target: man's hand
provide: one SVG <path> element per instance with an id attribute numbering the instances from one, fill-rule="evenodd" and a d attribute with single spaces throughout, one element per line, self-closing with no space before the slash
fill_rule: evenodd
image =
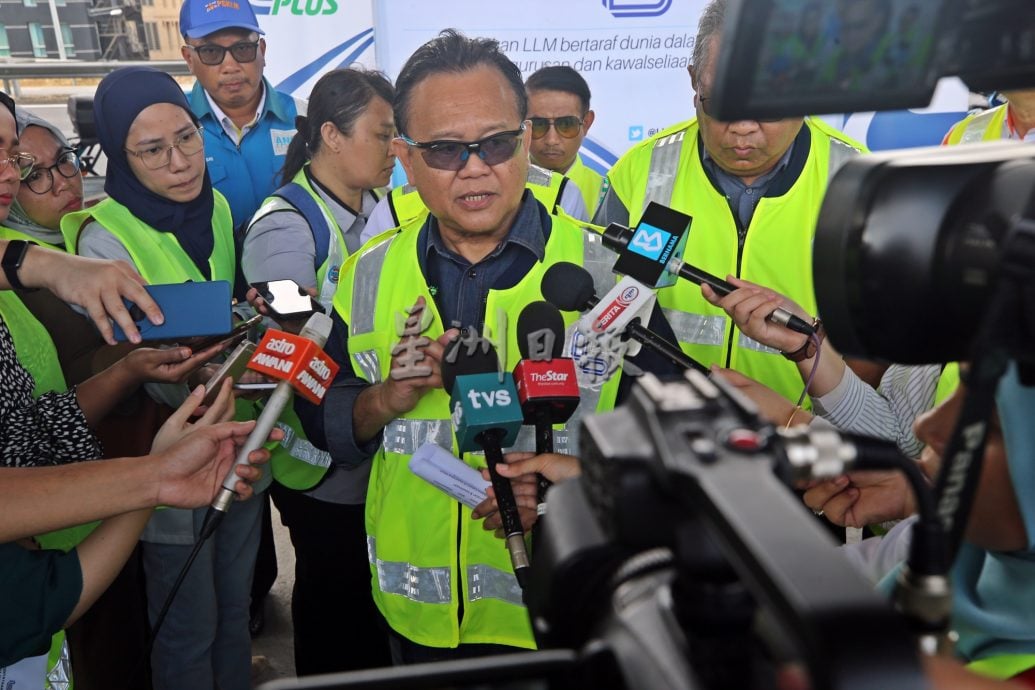
<path id="1" fill-rule="evenodd" d="M 141 342 L 140 334 L 123 301 L 125 299 L 137 305 L 153 324 L 159 325 L 165 320 L 158 306 L 144 288 L 144 279 L 126 262 L 79 257 L 34 246 L 28 252 L 20 274 L 23 282 L 27 287 L 45 287 L 62 300 L 84 307 L 107 344 L 116 345 L 109 317 L 119 324 L 132 343 Z"/>
<path id="2" fill-rule="evenodd" d="M 427 390 L 442 388 L 441 365 L 447 345 L 459 336 L 458 329 L 450 329 L 435 340 L 424 338 L 426 342 L 419 346 L 424 355 L 421 363 L 430 366 L 432 372 L 426 376 L 398 377 L 390 375 L 381 383 L 376 386 L 380 401 L 384 408 L 391 413 L 393 418 L 403 415 L 413 409 Z M 391 370 L 397 372 L 405 366 L 396 355 L 392 357 Z"/>
<path id="3" fill-rule="evenodd" d="M 742 333 L 767 346 L 785 352 L 792 352 L 798 349 L 804 344 L 806 336 L 767 320 L 768 316 L 781 307 L 806 321 L 812 320 L 798 304 L 770 289 L 728 275 L 726 280 L 738 288 L 726 296 L 721 297 L 705 283 L 701 285 L 702 296 L 710 303 L 723 309 L 731 318 Z"/>
<path id="4" fill-rule="evenodd" d="M 558 453 L 538 454 L 530 452 L 512 452 L 505 455 L 506 464 L 497 466 L 500 475 L 514 480 L 538 474 L 555 483 L 580 476 L 582 470 L 578 457 Z"/>
<path id="5" fill-rule="evenodd" d="M 896 471 L 872 471 L 851 473 L 831 480 L 814 483 L 804 492 L 803 502 L 815 512 L 820 512 L 835 525 L 859 528 L 889 520 L 905 518 L 915 512 L 915 500 L 911 489 L 903 475 Z"/>

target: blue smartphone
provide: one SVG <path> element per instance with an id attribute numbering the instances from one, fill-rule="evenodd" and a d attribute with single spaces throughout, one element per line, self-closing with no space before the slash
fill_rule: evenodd
<path id="1" fill-rule="evenodd" d="M 167 340 L 225 334 L 232 330 L 232 311 L 231 284 L 227 281 L 207 281 L 149 285 L 144 287 L 158 305 L 166 320 L 160 325 L 153 324 L 134 303 L 126 303 L 144 341 Z M 123 341 L 127 339 L 121 327 L 113 322 L 115 340 Z"/>

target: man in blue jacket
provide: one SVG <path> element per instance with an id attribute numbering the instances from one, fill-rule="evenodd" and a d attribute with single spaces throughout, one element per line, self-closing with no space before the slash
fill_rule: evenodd
<path id="1" fill-rule="evenodd" d="M 197 81 L 190 95 L 191 108 L 203 125 L 207 166 L 213 184 L 229 201 L 235 228 L 247 223 L 265 198 L 277 188 L 277 179 L 289 143 L 296 131 L 295 117 L 305 114 L 306 103 L 274 88 L 263 76 L 266 45 L 253 10 L 248 2 L 216 3 L 203 0 L 185 0 L 181 8 L 180 27 L 185 43 L 180 52 Z"/>

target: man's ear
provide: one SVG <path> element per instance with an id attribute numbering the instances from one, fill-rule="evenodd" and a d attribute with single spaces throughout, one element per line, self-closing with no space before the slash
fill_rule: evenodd
<path id="1" fill-rule="evenodd" d="M 393 152 L 398 160 L 403 166 L 407 179 L 410 184 L 414 183 L 411 155 L 411 147 L 405 143 L 402 139 L 397 138 L 392 140 L 391 144 Z"/>
<path id="2" fill-rule="evenodd" d="M 181 56 L 187 64 L 189 71 L 192 75 L 195 74 L 194 69 L 193 58 L 195 57 L 192 50 L 186 45 L 181 46 Z"/>
<path id="3" fill-rule="evenodd" d="M 583 121 L 584 135 L 588 133 L 590 128 L 595 120 L 595 112 L 591 109 L 586 112 L 582 119 Z"/>

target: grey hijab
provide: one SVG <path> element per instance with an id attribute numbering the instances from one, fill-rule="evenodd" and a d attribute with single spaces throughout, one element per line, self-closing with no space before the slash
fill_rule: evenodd
<path id="1" fill-rule="evenodd" d="M 8 217 L 3 225 L 11 229 L 22 232 L 46 243 L 60 247 L 64 247 L 64 239 L 60 231 L 41 226 L 30 218 L 16 198 L 10 207 Z M 52 134 L 60 146 L 71 148 L 65 135 L 53 124 L 29 112 L 19 106 L 16 110 L 16 121 L 18 134 L 21 135 L 25 128 L 31 125 L 42 127 Z"/>

